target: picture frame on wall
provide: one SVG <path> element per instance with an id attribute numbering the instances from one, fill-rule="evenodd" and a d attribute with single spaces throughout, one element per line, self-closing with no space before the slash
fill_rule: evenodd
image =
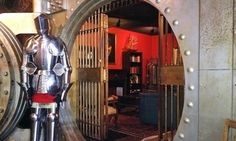
<path id="1" fill-rule="evenodd" d="M 116 51 L 116 34 L 114 33 L 108 33 L 108 63 L 111 64 L 115 64 L 115 60 L 116 54 L 115 55 Z"/>

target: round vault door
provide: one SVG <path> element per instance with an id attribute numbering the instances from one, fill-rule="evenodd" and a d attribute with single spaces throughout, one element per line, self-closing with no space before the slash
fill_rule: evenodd
<path id="1" fill-rule="evenodd" d="M 179 141 L 183 140 L 188 141 L 198 141 L 198 70 L 198 65 L 199 31 L 199 1 L 174 0 L 176 1 L 168 0 L 143 0 L 146 2 L 157 8 L 165 17 L 170 24 L 179 44 L 181 52 L 183 59 L 184 68 L 185 86 L 185 91 L 184 106 L 182 116 L 174 141 Z M 72 52 L 73 44 L 80 29 L 80 28 L 89 15 L 93 12 L 98 8 L 112 1 L 110 0 L 104 0 L 102 1 L 84 1 L 81 3 L 77 3 L 77 7 L 72 14 L 62 31 L 61 37 L 65 42 L 69 49 L 69 52 Z"/>
<path id="2" fill-rule="evenodd" d="M 14 129 L 20 118 L 23 113 L 26 103 L 23 98 L 24 96 L 20 89 L 19 84 L 18 86 L 17 82 L 20 82 L 20 73 L 19 69 L 20 65 L 22 52 L 21 51 L 20 45 L 18 41 L 14 35 L 5 25 L 0 22 L 0 101 L 0 140 L 4 140 Z"/>

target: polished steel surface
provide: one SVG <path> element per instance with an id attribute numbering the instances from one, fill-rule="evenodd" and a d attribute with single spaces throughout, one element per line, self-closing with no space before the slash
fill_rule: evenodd
<path id="1" fill-rule="evenodd" d="M 49 25 L 44 23 L 48 23 L 48 19 L 45 19 L 45 16 L 41 15 L 35 19 L 36 23 L 36 28 L 39 33 L 39 37 L 38 34 L 27 42 L 24 50 L 22 66 L 21 68 L 22 72 L 22 78 L 24 86 L 27 86 L 26 91 L 30 86 L 33 90 L 33 93 L 49 93 L 55 95 L 60 92 L 64 93 L 68 90 L 68 85 L 70 82 L 70 76 L 71 67 L 69 63 L 68 58 L 64 44 L 59 38 L 56 38 L 48 34 L 49 30 Z M 28 70 L 32 70 L 33 65 L 34 71 L 29 73 Z M 61 73 L 57 72 L 62 69 Z M 57 74 L 62 74 L 58 76 Z"/>
<path id="2" fill-rule="evenodd" d="M 21 85 L 25 91 L 27 95 L 29 103 L 33 102 L 33 105 L 28 105 L 33 109 L 31 113 L 32 117 L 31 135 L 31 140 L 36 141 L 40 141 L 41 132 L 43 129 L 45 136 L 45 140 L 50 141 L 58 141 L 59 132 L 58 131 L 59 125 L 58 114 L 58 110 L 59 105 L 63 105 L 66 100 L 68 91 L 70 87 L 70 82 L 71 66 L 68 57 L 67 51 L 65 45 L 61 39 L 49 34 L 49 18 L 45 14 L 41 14 L 34 19 L 36 27 L 38 34 L 30 38 L 26 43 L 23 50 L 23 59 L 21 69 Z M 54 96 L 52 100 L 46 101 L 50 96 Z M 44 106 L 54 105 L 58 104 L 57 106 L 53 106 L 50 108 Z M 38 106 L 34 107 L 34 103 L 38 104 Z M 37 99 L 36 97 L 40 95 L 42 96 Z M 41 103 L 44 107 L 40 107 Z M 35 70 L 30 72 L 29 70 Z"/>

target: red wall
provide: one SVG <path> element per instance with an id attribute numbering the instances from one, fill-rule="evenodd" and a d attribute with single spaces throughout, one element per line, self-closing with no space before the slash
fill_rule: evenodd
<path id="1" fill-rule="evenodd" d="M 116 35 L 116 48 L 115 52 L 116 52 L 115 64 L 109 64 L 109 69 L 122 69 L 122 51 L 124 50 L 125 46 L 130 35 L 131 36 L 136 37 L 138 42 L 136 46 L 138 51 L 143 53 L 143 83 L 146 83 L 146 66 L 148 62 L 151 58 L 158 58 L 159 38 L 157 35 L 153 36 L 139 33 L 125 30 L 124 29 L 116 28 L 109 28 L 109 32 L 117 34 Z M 177 43 L 174 35 L 170 34 L 168 34 L 166 39 L 166 35 L 162 40 L 162 50 L 163 54 L 167 54 L 162 56 L 163 63 L 167 62 L 169 64 L 171 63 L 172 57 L 172 47 L 173 45 L 176 49 L 177 47 Z M 167 53 L 163 53 L 166 51 L 167 49 Z M 167 39 L 167 44 L 165 43 L 166 41 Z"/>
<path id="2" fill-rule="evenodd" d="M 145 84 L 146 78 L 145 79 L 146 69 L 146 65 L 149 59 L 151 58 L 152 54 L 152 40 L 151 36 L 144 34 L 129 31 L 118 28 L 109 28 L 109 32 L 117 34 L 116 35 L 116 55 L 115 64 L 111 64 L 109 65 L 109 69 L 122 69 L 122 52 L 124 49 L 127 41 L 130 35 L 131 36 L 136 37 L 138 42 L 136 45 L 137 49 L 138 52 L 142 52 L 143 54 L 143 81 Z"/>

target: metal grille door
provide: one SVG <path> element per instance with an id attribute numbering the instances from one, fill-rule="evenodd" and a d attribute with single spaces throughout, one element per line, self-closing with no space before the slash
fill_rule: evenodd
<path id="1" fill-rule="evenodd" d="M 77 39 L 78 44 L 77 55 L 78 56 L 77 63 L 78 80 L 77 85 L 78 92 L 77 101 L 77 108 L 76 114 L 78 125 L 81 131 L 85 136 L 101 140 L 103 140 L 106 136 L 107 131 L 106 124 L 107 102 L 106 104 L 107 94 L 107 41 L 108 19 L 107 15 L 102 14 L 103 10 L 99 9 L 91 16 L 87 20 L 83 25 L 80 30 Z"/>

